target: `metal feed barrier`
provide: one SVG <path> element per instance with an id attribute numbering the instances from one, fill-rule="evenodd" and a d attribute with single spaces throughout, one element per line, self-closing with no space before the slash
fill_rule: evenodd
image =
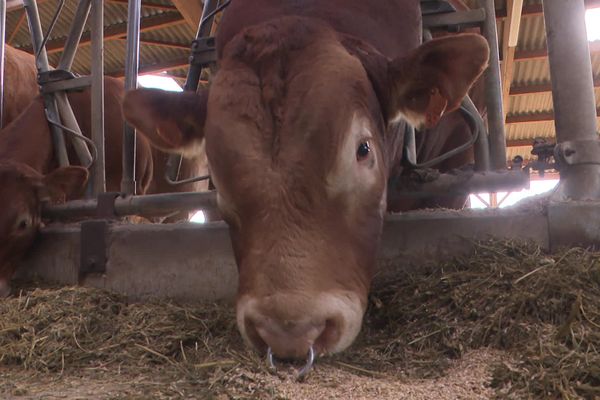
<path id="1" fill-rule="evenodd" d="M 40 72 L 40 84 L 45 98 L 60 165 L 68 163 L 61 126 L 67 125 L 82 165 L 87 165 L 93 159 L 93 182 L 89 198 L 44 208 L 44 217 L 52 219 L 94 218 L 102 223 L 88 221 L 68 228 L 50 227 L 42 231 L 40 244 L 28 262 L 30 270 L 56 280 L 73 283 L 74 277 L 140 297 L 147 293 L 176 297 L 183 286 L 189 287 L 188 296 L 195 296 L 192 286 L 196 288 L 214 280 L 204 274 L 220 274 L 214 265 L 226 265 L 227 273 L 218 281 L 227 288 L 206 297 L 228 297 L 235 282 L 235 271 L 225 224 L 192 225 L 180 224 L 163 226 L 151 225 L 129 226 L 107 224 L 108 220 L 129 215 L 156 215 L 176 211 L 215 208 L 215 193 L 184 193 L 144 196 L 135 196 L 135 133 L 128 128 L 124 134 L 122 194 L 104 194 L 105 186 L 103 157 L 102 10 L 102 0 L 81 0 L 58 70 L 49 70 L 35 0 L 23 0 L 27 12 Z M 390 217 L 386 224 L 382 246 L 383 258 L 406 254 L 414 254 L 413 261 L 428 256 L 450 254 L 462 246 L 448 246 L 459 236 L 479 238 L 489 235 L 533 239 L 548 247 L 564 244 L 600 242 L 600 232 L 590 226 L 600 226 L 597 200 L 600 194 L 600 147 L 596 132 L 596 119 L 589 54 L 583 21 L 584 1 L 544 0 L 549 53 L 555 106 L 558 144 L 555 156 L 561 167 L 561 181 L 552 204 L 543 210 L 526 211 L 460 212 L 418 212 Z M 455 13 L 444 7 L 423 17 L 424 26 L 428 30 L 480 26 L 491 45 L 492 57 L 486 79 L 486 85 L 489 133 L 483 129 L 475 142 L 476 170 L 458 174 L 442 174 L 436 179 L 423 182 L 403 182 L 390 196 L 417 197 L 443 193 L 464 194 L 474 190 L 494 191 L 527 186 L 528 174 L 521 170 L 507 170 L 495 13 L 493 0 L 480 0 L 480 9 Z M 185 90 L 196 90 L 203 67 L 214 60 L 214 40 L 208 36 L 212 29 L 213 16 L 227 3 L 207 0 L 196 39 L 192 48 L 192 63 Z M 92 147 L 77 139 L 80 134 L 66 100 L 65 91 L 92 85 L 94 129 Z M 96 43 L 91 77 L 74 77 L 69 72 L 90 6 L 93 12 L 92 39 Z M 128 89 L 136 86 L 138 69 L 140 0 L 129 0 L 126 81 Z M 165 287 L 164 280 L 147 280 L 150 268 L 157 274 L 165 262 L 172 264 L 177 278 Z M 177 183 L 178 158 L 172 158 L 169 179 Z M 179 256 L 194 260 L 192 269 L 176 269 L 186 261 L 176 262 Z M 184 234 L 207 243 L 194 245 L 182 238 Z M 82 269 L 105 274 L 84 276 L 79 273 Z M 168 255 L 157 257 L 162 248 Z M 149 245 L 148 236 L 157 241 Z M 169 246 L 160 248 L 163 241 Z"/>

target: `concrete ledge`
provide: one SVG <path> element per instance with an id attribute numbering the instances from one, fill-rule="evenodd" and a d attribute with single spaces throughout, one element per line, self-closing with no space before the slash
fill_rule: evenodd
<path id="1" fill-rule="evenodd" d="M 224 223 L 203 224 L 184 224 L 147 224 L 135 225 L 115 224 L 110 227 L 107 242 L 108 261 L 106 274 L 89 274 L 81 284 L 117 291 L 136 299 L 157 297 L 184 300 L 213 300 L 234 298 L 237 288 L 237 269 L 232 253 L 228 231 Z M 544 209 L 533 210 L 486 210 L 413 212 L 392 216 L 386 221 L 379 257 L 381 266 L 389 268 L 393 259 L 393 268 L 414 267 L 425 261 L 439 260 L 468 252 L 472 246 L 472 241 L 492 237 L 532 240 L 547 248 L 549 244 L 548 219 Z M 36 245 L 24 261 L 19 273 L 19 277 L 37 277 L 45 280 L 67 284 L 77 284 L 80 259 L 78 225 L 51 226 L 42 230 Z"/>

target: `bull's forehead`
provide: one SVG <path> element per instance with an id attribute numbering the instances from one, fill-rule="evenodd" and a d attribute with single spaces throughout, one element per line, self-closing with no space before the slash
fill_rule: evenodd
<path id="1" fill-rule="evenodd" d="M 376 98 L 367 75 L 358 59 L 349 54 L 339 42 L 330 38 L 308 43 L 305 47 L 285 54 L 274 52 L 269 67 L 258 67 L 249 61 L 233 57 L 224 61 L 211 87 L 206 134 L 207 150 L 213 171 L 218 175 L 231 171 L 232 176 L 222 178 L 228 181 L 245 173 L 250 169 L 265 179 L 275 179 L 283 173 L 285 177 L 309 176 L 313 179 L 327 180 L 327 173 L 336 167 L 339 152 L 346 150 L 347 140 L 357 129 L 368 127 L 370 136 L 378 140 L 381 132 L 373 133 L 381 126 L 375 121 L 380 118 Z"/>

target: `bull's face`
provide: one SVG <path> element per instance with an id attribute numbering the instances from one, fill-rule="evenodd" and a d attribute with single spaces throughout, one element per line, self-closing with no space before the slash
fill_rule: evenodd
<path id="1" fill-rule="evenodd" d="M 159 148 L 184 152 L 197 147 L 204 138 L 212 177 L 218 192 L 218 206 L 229 226 L 240 277 L 237 304 L 237 319 L 239 330 L 248 343 L 261 350 L 271 349 L 278 357 L 303 358 L 311 346 L 318 353 L 338 352 L 349 346 L 359 332 L 372 276 L 386 203 L 386 184 L 388 169 L 385 152 L 386 126 L 389 121 L 403 117 L 415 124 L 435 124 L 444 111 L 456 107 L 487 61 L 487 46 L 481 37 L 470 35 L 434 44 L 417 51 L 405 60 L 389 61 L 363 50 L 355 51 L 335 33 L 317 24 L 296 18 L 284 18 L 281 22 L 252 28 L 239 35 L 227 46 L 209 93 L 193 94 L 172 94 L 151 90 L 129 92 L 124 103 L 125 116 Z M 452 61 L 464 64 L 453 68 L 443 61 L 447 46 L 456 51 Z"/>
<path id="2" fill-rule="evenodd" d="M 0 167 L 0 228 L 0 297 L 7 297 L 10 292 L 9 282 L 17 267 L 20 260 L 30 247 L 32 243 L 40 225 L 40 218 L 41 202 L 52 199 L 57 200 L 63 199 L 66 195 L 80 191 L 87 179 L 87 170 L 79 167 L 73 167 L 61 168 L 45 176 L 23 164 L 11 162 L 1 162 Z"/>

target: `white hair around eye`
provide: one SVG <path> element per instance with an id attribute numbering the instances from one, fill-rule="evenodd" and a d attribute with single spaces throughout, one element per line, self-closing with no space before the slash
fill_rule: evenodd
<path id="1" fill-rule="evenodd" d="M 329 173 L 327 177 L 327 192 L 330 198 L 344 194 L 352 196 L 363 191 L 372 191 L 378 182 L 379 169 L 378 164 L 380 163 L 369 119 L 359 113 L 355 113 L 352 117 L 346 132 L 333 169 Z"/>

